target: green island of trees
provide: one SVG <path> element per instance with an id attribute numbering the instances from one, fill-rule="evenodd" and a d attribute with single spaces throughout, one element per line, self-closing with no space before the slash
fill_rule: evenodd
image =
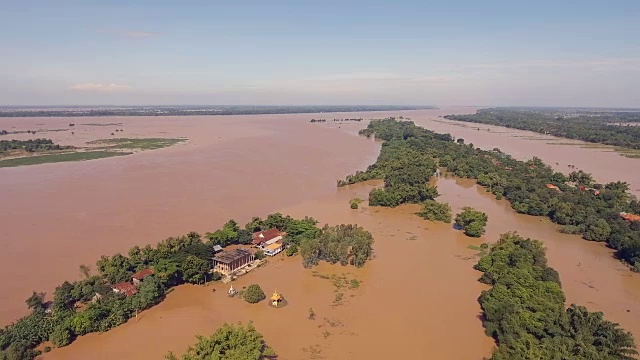
<path id="1" fill-rule="evenodd" d="M 37 346 L 49 340 L 57 347 L 68 345 L 78 336 L 94 332 L 103 332 L 122 324 L 139 312 L 157 304 L 163 300 L 167 290 L 175 286 L 186 283 L 201 284 L 207 281 L 220 280 L 220 274 L 212 271 L 213 245 L 247 244 L 251 242 L 251 233 L 274 228 L 287 233 L 286 243 L 294 247 L 300 247 L 303 254 L 303 265 L 308 266 L 321 260 L 361 266 L 370 258 L 372 239 L 370 234 L 359 227 L 352 225 L 326 226 L 321 229 L 316 227 L 317 221 L 309 217 L 297 219 L 274 212 L 263 219 L 254 216 L 242 229 L 234 220 L 228 221 L 221 229 L 206 234 L 204 238 L 194 231 L 182 236 L 169 238 L 160 242 L 156 246 L 132 247 L 126 255 L 101 256 L 96 265 L 97 274 L 92 275 L 89 267 L 85 265 L 79 266 L 84 279 L 73 282 L 65 281 L 55 289 L 52 302 L 45 302 L 45 294 L 35 292 L 25 301 L 32 313 L 1 329 L 0 334 L 0 359 L 30 360 L 38 355 Z M 130 281 L 134 273 L 145 269 L 153 269 L 155 275 L 144 278 L 135 294 L 128 296 L 112 291 L 112 285 Z"/>
<path id="2" fill-rule="evenodd" d="M 330 226 L 326 225 L 318 232 L 315 238 L 311 238 L 303 239 L 299 245 L 299 251 L 302 256 L 304 267 L 310 267 L 316 265 L 322 260 L 334 264 L 339 263 L 344 266 L 350 264 L 359 267 L 363 266 L 367 260 L 371 258 L 373 254 L 372 246 L 374 242 L 372 235 L 361 227 L 349 224 L 345 225 Z"/>
<path id="3" fill-rule="evenodd" d="M 521 237 L 514 233 L 507 233 L 502 235 L 497 243 L 492 246 L 490 252 L 481 258 L 475 268 L 483 273 L 479 281 L 491 286 L 490 290 L 483 291 L 479 299 L 483 312 L 483 322 L 486 334 L 496 339 L 497 347 L 490 359 L 496 360 L 539 359 L 562 360 L 633 360 L 638 353 L 632 334 L 620 328 L 618 324 L 605 320 L 601 312 L 590 312 L 583 306 L 572 305 L 565 309 L 565 299 L 558 273 L 547 265 L 546 253 L 541 241 Z"/>
<path id="4" fill-rule="evenodd" d="M 263 360 L 277 357 L 274 350 L 267 346 L 264 341 L 262 334 L 256 330 L 252 323 L 245 326 L 239 323 L 238 325 L 232 325 L 225 323 L 222 327 L 218 329 L 209 337 L 197 336 L 197 343 L 189 348 L 180 358 L 171 352 L 164 357 L 168 360 Z"/>
<path id="5" fill-rule="evenodd" d="M 567 138 L 633 149 L 640 149 L 640 127 L 634 125 L 640 121 L 640 112 L 611 112 L 565 109 L 537 109 L 492 108 L 478 110 L 476 114 L 464 115 L 446 115 L 446 119 L 468 122 L 495 125 L 525 130 Z"/>
<path id="6" fill-rule="evenodd" d="M 434 200 L 426 200 L 422 205 L 421 211 L 416 214 L 426 220 L 445 222 L 446 223 L 451 223 L 452 219 L 451 207 L 446 203 L 441 203 Z"/>
<path id="7" fill-rule="evenodd" d="M 0 168 L 63 162 L 92 160 L 120 156 L 130 155 L 137 151 L 153 150 L 168 147 L 187 140 L 183 138 L 117 138 L 115 139 L 105 139 L 89 142 L 88 145 L 99 145 L 89 148 L 79 148 L 72 146 L 63 146 L 55 144 L 50 139 L 20 140 L 0 140 Z M 9 156 L 20 156 L 9 158 L 2 159 Z"/>
<path id="8" fill-rule="evenodd" d="M 465 235 L 472 237 L 479 237 L 485 233 L 485 228 L 488 220 L 488 216 L 484 213 L 480 211 L 475 210 L 470 207 L 464 207 L 462 212 L 456 215 L 455 224 L 459 227 L 464 231 Z"/>
<path id="9" fill-rule="evenodd" d="M 633 270 L 640 271 L 640 222 L 624 220 L 619 213 L 640 214 L 640 202 L 628 193 L 628 183 L 618 181 L 605 184 L 596 184 L 590 175 L 579 171 L 567 175 L 555 171 L 538 158 L 520 162 L 497 149 L 482 150 L 470 144 L 456 143 L 449 134 L 439 134 L 417 126 L 412 121 L 399 121 L 393 118 L 370 121 L 367 128 L 360 131 L 361 135 L 375 137 L 384 140 L 378 160 L 365 171 L 356 173 L 338 182 L 339 186 L 367 180 L 385 178 L 409 157 L 422 157 L 421 163 L 432 170 L 429 160 L 435 161 L 449 172 L 461 178 L 471 178 L 499 198 L 508 200 L 512 208 L 520 213 L 536 216 L 545 216 L 558 224 L 565 226 L 565 230 L 580 234 L 587 240 L 604 242 L 615 250 L 615 256 L 630 265 Z M 405 185 L 406 194 L 400 194 L 399 199 L 411 198 L 411 185 Z M 416 183 L 413 178 L 406 183 Z M 558 188 L 550 188 L 547 184 Z"/>

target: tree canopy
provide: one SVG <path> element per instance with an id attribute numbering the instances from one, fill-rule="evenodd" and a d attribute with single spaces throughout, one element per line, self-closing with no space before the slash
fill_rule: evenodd
<path id="1" fill-rule="evenodd" d="M 638 354 L 633 336 L 614 323 L 605 320 L 601 312 L 590 312 L 584 307 L 573 304 L 565 310 L 565 297 L 562 290 L 558 273 L 547 265 L 546 252 L 540 241 L 524 238 L 514 233 L 505 233 L 491 248 L 490 252 L 481 258 L 475 268 L 483 273 L 479 281 L 491 285 L 491 289 L 483 291 L 479 299 L 484 314 L 483 323 L 487 334 L 495 339 L 498 346 L 491 358 L 495 360 L 532 359 L 583 360 L 632 360 Z"/>
<path id="2" fill-rule="evenodd" d="M 640 271 L 640 222 L 626 221 L 620 217 L 620 213 L 640 214 L 640 203 L 628 193 L 628 184 L 619 181 L 606 184 L 598 184 L 589 174 L 579 171 L 566 175 L 556 171 L 536 157 L 527 161 L 519 161 L 497 149 L 489 151 L 479 149 L 470 144 L 456 143 L 449 134 L 439 134 L 417 126 L 412 121 L 399 121 L 394 118 L 373 120 L 360 133 L 365 136 L 374 136 L 385 141 L 377 161 L 364 172 L 358 172 L 338 182 L 339 186 L 372 179 L 384 179 L 395 159 L 429 157 L 458 177 L 475 179 L 478 184 L 485 187 L 499 199 L 503 198 L 509 201 L 512 208 L 520 213 L 536 216 L 545 216 L 564 227 L 563 231 L 580 234 L 588 240 L 605 242 L 616 251 L 616 256 L 629 264 L 636 271 Z M 388 205 L 396 205 L 407 199 L 402 195 L 390 200 Z M 409 180 L 405 186 L 412 189 L 413 180 Z M 480 230 L 480 226 L 473 225 L 472 230 Z M 558 188 L 548 188 L 548 184 Z"/>
<path id="3" fill-rule="evenodd" d="M 426 200 L 423 204 L 420 212 L 416 213 L 421 217 L 427 220 L 444 222 L 449 223 L 452 221 L 451 208 L 448 203 L 441 203 L 434 200 Z"/>
<path id="4" fill-rule="evenodd" d="M 300 243 L 299 250 L 303 258 L 303 266 L 308 267 L 316 265 L 323 260 L 333 264 L 338 262 L 342 265 L 352 264 L 357 267 L 363 266 L 367 260 L 371 258 L 373 254 L 372 246 L 374 241 L 371 233 L 356 225 L 343 225 L 331 226 L 325 225 L 321 230 L 317 237 L 312 239 L 305 239 Z"/>
<path id="5" fill-rule="evenodd" d="M 475 210 L 469 207 L 464 207 L 462 212 L 456 215 L 455 222 L 456 225 L 463 229 L 464 233 L 468 236 L 473 237 L 479 237 L 485 233 L 485 229 L 488 219 L 487 215 L 480 211 Z"/>
<path id="6" fill-rule="evenodd" d="M 257 303 L 265 299 L 267 297 L 266 296 L 264 292 L 259 285 L 255 284 L 252 284 L 244 291 L 243 296 L 244 300 L 248 302 L 249 303 Z"/>
<path id="7" fill-rule="evenodd" d="M 209 337 L 197 336 L 197 341 L 195 345 L 189 347 L 187 351 L 181 357 L 169 352 L 165 357 L 168 360 L 261 360 L 271 358 L 275 358 L 275 352 L 264 343 L 263 337 L 255 328 L 251 323 L 245 326 L 241 324 L 236 325 L 232 325 L 225 323 L 222 327 L 218 329 Z"/>
<path id="8" fill-rule="evenodd" d="M 476 114 L 464 115 L 448 115 L 444 118 L 460 121 L 495 125 L 525 130 L 567 138 L 576 139 L 594 143 L 598 143 L 635 149 L 640 149 L 640 127 L 631 124 L 640 122 L 640 112 L 603 112 L 581 111 L 573 109 L 534 109 L 491 108 L 478 110 Z"/>

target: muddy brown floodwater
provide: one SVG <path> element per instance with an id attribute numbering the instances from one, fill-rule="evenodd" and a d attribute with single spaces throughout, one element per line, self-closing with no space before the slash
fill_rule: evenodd
<path id="1" fill-rule="evenodd" d="M 442 198 L 454 207 L 473 206 L 489 214 L 488 234 L 480 239 L 467 238 L 447 225 L 424 221 L 415 216 L 417 206 L 404 206 L 393 209 L 362 206 L 360 210 L 349 210 L 349 199 L 356 195 L 364 199 L 375 182 L 335 189 L 335 180 L 375 162 L 380 143 L 355 136 L 366 123 L 308 124 L 310 118 L 408 116 L 417 122 L 442 126 L 438 115 L 476 111 L 467 107 L 442 109 L 386 113 L 150 118 L 104 118 L 72 119 L 77 123 L 123 123 L 124 136 L 149 137 L 189 137 L 189 142 L 169 148 L 122 157 L 75 163 L 64 163 L 0 169 L 0 198 L 5 205 L 0 220 L 3 248 L 0 254 L 0 280 L 3 284 L 0 320 L 6 323 L 26 313 L 24 301 L 34 289 L 50 292 L 57 282 L 79 277 L 78 264 L 94 264 L 98 257 L 194 230 L 203 232 L 217 228 L 231 217 L 243 222 L 253 216 L 278 211 L 295 216 L 312 216 L 324 223 L 358 223 L 374 234 L 376 257 L 362 269 L 325 265 L 309 270 L 302 268 L 299 257 L 275 257 L 266 266 L 237 280 L 236 288 L 258 282 L 268 294 L 277 289 L 290 303 L 282 309 L 273 309 L 264 304 L 252 305 L 225 296 L 226 287 L 218 283 L 212 287 L 180 286 L 170 293 L 166 300 L 131 321 L 106 333 L 83 336 L 70 345 L 42 356 L 46 359 L 158 359 L 168 351 L 183 352 L 197 334 L 209 334 L 224 322 L 253 321 L 282 359 L 426 358 L 441 359 L 480 359 L 489 354 L 494 342 L 483 333 L 477 296 L 486 287 L 476 281 L 480 274 L 472 269 L 476 254 L 466 246 L 496 240 L 500 233 L 516 229 L 520 234 L 545 241 L 550 264 L 559 271 L 568 303 L 575 302 L 599 311 L 640 337 L 640 278 L 615 260 L 604 246 L 557 232 L 557 227 L 539 218 L 516 214 L 505 201 L 498 201 L 468 180 L 436 179 Z M 497 147 L 520 158 L 523 146 L 545 143 L 498 132 L 478 132 L 489 136 L 483 144 L 462 126 L 448 125 L 452 134 L 480 146 Z M 315 276 L 313 271 L 327 275 L 344 273 L 363 282 L 358 289 L 345 291 L 345 304 L 334 306 L 335 291 L 331 281 Z M 80 142 L 67 132 L 49 132 L 53 140 L 67 145 L 107 137 L 110 128 L 86 125 L 75 130 L 84 137 Z M 39 126 L 52 129 L 68 126 L 69 119 L 0 119 L 0 128 Z M 602 150 L 546 145 L 545 157 L 569 149 L 588 159 Z M 600 178 L 595 165 L 580 167 Z M 309 307 L 316 313 L 316 320 L 307 319 Z M 613 158 L 628 165 L 631 160 L 617 155 Z"/>

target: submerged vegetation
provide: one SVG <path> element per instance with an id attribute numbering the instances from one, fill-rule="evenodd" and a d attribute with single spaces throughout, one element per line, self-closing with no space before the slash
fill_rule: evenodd
<path id="1" fill-rule="evenodd" d="M 603 112 L 581 111 L 566 111 L 551 109 L 526 109 L 492 108 L 478 110 L 476 114 L 466 115 L 448 115 L 444 117 L 453 120 L 494 125 L 525 130 L 567 138 L 580 140 L 588 142 L 617 146 L 630 149 L 640 149 L 640 127 L 627 125 L 640 122 L 640 112 Z"/>
<path id="2" fill-rule="evenodd" d="M 21 150 L 28 152 L 39 152 L 72 149 L 75 147 L 71 146 L 63 146 L 56 144 L 50 139 L 32 139 L 28 140 L 0 140 L 0 155 L 8 153 L 12 151 Z"/>
<path id="3" fill-rule="evenodd" d="M 129 152 L 95 151 L 88 151 L 84 152 L 73 152 L 44 155 L 40 155 L 23 157 L 6 159 L 0 160 L 0 168 L 5 167 L 11 167 L 33 165 L 49 163 L 92 160 L 133 154 Z"/>
<path id="4" fill-rule="evenodd" d="M 316 265 L 321 261 L 326 261 L 332 264 L 339 263 L 344 266 L 350 264 L 359 267 L 363 266 L 367 260 L 371 258 L 373 254 L 372 246 L 374 241 L 371 233 L 356 225 L 345 225 L 331 226 L 325 225 L 320 231 L 315 238 L 302 240 L 299 246 L 299 250 L 302 255 L 304 267 L 310 267 Z"/>
<path id="5" fill-rule="evenodd" d="M 448 223 L 451 223 L 452 219 L 451 208 L 448 203 L 441 203 L 434 200 L 426 200 L 422 205 L 421 211 L 416 214 L 426 220 L 437 221 Z"/>
<path id="6" fill-rule="evenodd" d="M 472 237 L 479 237 L 485 233 L 485 229 L 488 219 L 487 215 L 480 211 L 475 210 L 469 207 L 465 207 L 461 213 L 457 214 L 455 220 L 455 224 L 464 231 L 465 235 Z"/>
<path id="7" fill-rule="evenodd" d="M 50 139 L 40 139 L 23 141 L 13 140 L 0 140 L 0 155 L 7 154 L 12 155 L 11 151 L 21 150 L 34 153 L 45 153 L 41 155 L 25 156 L 6 159 L 0 159 L 0 168 L 62 162 L 92 160 L 133 154 L 135 150 L 141 151 L 158 149 L 168 147 L 187 140 L 184 138 L 118 138 L 116 139 L 106 139 L 89 142 L 90 145 L 99 145 L 101 146 L 85 149 L 81 149 L 71 146 L 63 146 L 55 144 Z"/>
<path id="8" fill-rule="evenodd" d="M 165 359 L 170 360 L 261 360 L 275 358 L 275 352 L 265 344 L 262 334 L 257 331 L 251 322 L 245 326 L 241 324 L 235 325 L 230 325 L 226 323 L 209 337 L 197 336 L 197 341 L 195 345 L 189 347 L 186 353 L 179 357 L 172 353 L 166 354 Z"/>
<path id="9" fill-rule="evenodd" d="M 409 159 L 415 157 L 428 171 L 416 169 L 418 174 L 427 174 L 434 169 L 430 162 L 436 162 L 458 177 L 474 179 L 497 197 L 506 199 L 517 212 L 537 216 L 545 216 L 557 224 L 571 226 L 572 231 L 581 234 L 585 240 L 606 242 L 608 246 L 616 250 L 616 256 L 631 265 L 634 270 L 640 271 L 640 222 L 622 219 L 620 213 L 640 214 L 640 203 L 628 193 L 628 184 L 623 182 L 613 182 L 606 184 L 596 184 L 590 175 L 579 171 L 567 175 L 557 172 L 537 158 L 526 161 L 519 161 L 497 149 L 485 151 L 468 144 L 457 143 L 449 134 L 438 134 L 417 126 L 412 121 L 398 121 L 394 118 L 372 120 L 366 129 L 360 131 L 362 135 L 373 136 L 384 140 L 378 160 L 365 171 L 350 176 L 344 181 L 339 181 L 338 186 L 373 179 L 385 179 L 385 188 L 389 180 L 395 188 L 417 189 L 426 183 L 425 175 L 404 174 L 399 168 Z M 423 183 L 416 182 L 418 177 Z"/>
<path id="10" fill-rule="evenodd" d="M 353 209 L 358 209 L 361 202 L 362 204 L 363 200 L 359 198 L 354 198 L 350 200 L 350 208 Z"/>
<path id="11" fill-rule="evenodd" d="M 484 273 L 479 281 L 492 286 L 490 290 L 483 291 L 479 299 L 483 312 L 483 321 L 486 333 L 495 339 L 498 346 L 491 358 L 495 360 L 535 359 L 580 360 L 632 360 L 638 354 L 633 336 L 614 323 L 605 320 L 601 312 L 589 312 L 585 307 L 572 304 L 569 308 L 565 309 L 565 297 L 562 290 L 558 273 L 548 266 L 544 247 L 540 241 L 523 238 L 513 233 L 502 234 L 499 241 L 491 247 L 490 252 L 482 257 L 476 265 L 476 269 Z"/>
<path id="12" fill-rule="evenodd" d="M 114 139 L 105 139 L 97 140 L 87 143 L 94 145 L 101 145 L 100 148 L 104 149 L 127 150 L 153 150 L 168 147 L 187 140 L 184 138 L 116 138 Z"/>

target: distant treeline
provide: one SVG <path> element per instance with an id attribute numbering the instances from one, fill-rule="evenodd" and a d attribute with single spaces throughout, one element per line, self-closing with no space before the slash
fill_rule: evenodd
<path id="1" fill-rule="evenodd" d="M 71 146 L 63 146 L 56 144 L 54 144 L 52 140 L 48 139 L 32 139 L 28 140 L 0 140 L 0 153 L 8 152 L 14 150 L 24 150 L 28 152 L 36 152 L 43 151 L 60 150 L 71 149 L 75 147 Z"/>
<path id="2" fill-rule="evenodd" d="M 310 121 L 311 123 L 320 122 L 324 122 L 331 121 L 335 122 L 352 121 L 356 121 L 358 122 L 364 120 L 361 118 L 350 118 L 338 119 L 334 118 L 333 120 L 321 119 L 311 119 Z"/>
<path id="3" fill-rule="evenodd" d="M 297 219 L 274 212 L 263 219 L 255 217 L 241 229 L 235 220 L 229 220 L 221 229 L 201 235 L 193 231 L 181 237 L 170 237 L 154 246 L 132 247 L 126 256 L 118 253 L 112 256 L 102 256 L 96 263 L 97 274 L 92 274 L 90 267 L 82 265 L 79 270 L 85 278 L 74 282 L 65 281 L 55 289 L 52 301 L 46 302 L 44 293 L 34 292 L 25 302 L 33 312 L 0 330 L 0 359 L 31 360 L 40 353 L 34 349 L 44 342 L 49 341 L 56 347 L 67 346 L 78 336 L 94 332 L 103 332 L 124 323 L 138 312 L 158 304 L 163 300 L 168 289 L 184 283 L 200 284 L 210 280 L 219 280 L 221 275 L 212 271 L 213 245 L 251 244 L 253 232 L 276 228 L 287 233 L 285 242 L 296 250 L 299 246 L 304 266 L 312 266 L 321 261 L 361 266 L 371 257 L 373 240 L 370 233 L 355 225 L 326 226 L 318 228 L 316 219 L 308 217 Z M 127 296 L 113 291 L 112 286 L 119 283 L 130 282 L 134 273 L 151 268 L 154 275 L 145 277 L 137 289 Z"/>
<path id="4" fill-rule="evenodd" d="M 418 203 L 437 197 L 437 188 L 426 184 L 438 165 L 459 177 L 475 179 L 478 184 L 485 187 L 499 199 L 506 198 L 516 212 L 536 216 L 546 216 L 554 222 L 563 226 L 562 232 L 581 234 L 585 240 L 604 242 L 616 251 L 615 255 L 630 265 L 634 271 L 640 272 L 640 221 L 629 221 L 622 218 L 621 213 L 640 214 L 640 203 L 629 192 L 628 184 L 620 181 L 597 185 L 591 175 L 581 171 L 573 172 L 567 176 L 554 170 L 537 157 L 524 162 L 517 160 L 497 149 L 487 151 L 476 148 L 471 144 L 465 145 L 462 139 L 455 140 L 448 134 L 439 134 L 417 126 L 412 121 L 398 121 L 393 118 L 372 120 L 366 129 L 360 131 L 361 135 L 372 136 L 384 140 L 379 157 L 366 171 L 357 173 L 339 181 L 338 186 L 374 179 L 384 179 L 384 188 L 371 190 L 369 199 L 370 205 L 394 206 L 406 203 Z"/>
<path id="5" fill-rule="evenodd" d="M 606 112 L 572 111 L 556 109 L 524 109 L 502 108 L 479 109 L 476 114 L 468 115 L 446 115 L 446 119 L 469 122 L 502 126 L 584 141 L 634 149 L 640 149 L 640 126 L 635 126 L 640 120 L 640 112 Z"/>
<path id="6" fill-rule="evenodd" d="M 263 114 L 284 114 L 303 113 L 383 111 L 435 109 L 431 106 L 405 106 L 383 105 L 376 106 L 360 105 L 344 105 L 342 106 L 212 106 L 142 107 L 112 108 L 108 107 L 94 108 L 52 108 L 43 109 L 33 108 L 10 108 L 0 109 L 0 117 L 59 117 L 114 116 L 183 116 L 206 115 L 240 115 Z"/>
<path id="7" fill-rule="evenodd" d="M 581 234 L 586 240 L 603 241 L 616 250 L 616 255 L 640 271 L 640 221 L 632 222 L 621 219 L 620 212 L 640 213 L 640 204 L 628 192 L 628 185 L 624 183 L 594 184 L 590 174 L 575 172 L 567 176 L 557 172 L 537 158 L 524 162 L 516 160 L 498 150 L 486 151 L 476 148 L 471 144 L 465 145 L 462 139 L 455 140 L 448 134 L 439 134 L 417 126 L 412 121 L 398 121 L 394 118 L 371 121 L 367 128 L 359 132 L 363 135 L 376 137 L 385 141 L 377 161 L 367 169 L 338 182 L 338 186 L 374 179 L 384 179 L 384 188 L 370 192 L 370 204 L 390 206 L 424 201 L 423 210 L 418 215 L 430 218 L 439 217 L 450 222 L 450 211 L 445 206 L 435 210 L 431 198 L 437 196 L 437 190 L 426 182 L 438 165 L 459 177 L 472 178 L 499 198 L 506 198 L 517 212 L 533 215 L 545 216 Z M 632 360 L 637 353 L 633 336 L 615 324 L 604 319 L 603 314 L 590 312 L 584 307 L 573 305 L 566 309 L 558 273 L 546 264 L 545 250 L 539 241 L 524 239 L 512 233 L 503 235 L 488 255 L 482 257 L 475 268 L 485 273 L 480 280 L 493 287 L 478 298 L 484 313 L 482 318 L 486 333 L 497 341 L 498 348 L 492 356 L 492 360 L 535 359 L 609 359 Z"/>

